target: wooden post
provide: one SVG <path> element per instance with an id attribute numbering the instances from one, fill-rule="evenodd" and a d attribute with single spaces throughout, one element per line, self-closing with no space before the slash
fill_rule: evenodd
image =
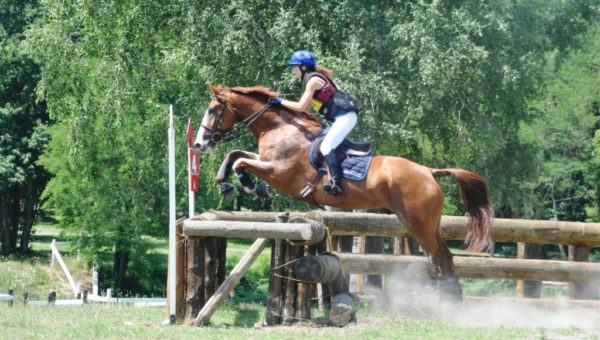
<path id="1" fill-rule="evenodd" d="M 257 239 L 248 251 L 240 261 L 233 269 L 230 274 L 215 292 L 198 314 L 195 320 L 194 325 L 198 326 L 206 324 L 219 306 L 221 305 L 227 295 L 235 286 L 240 280 L 251 265 L 258 257 L 269 241 L 265 239 Z"/>
<path id="2" fill-rule="evenodd" d="M 524 291 L 525 281 L 523 280 L 516 280 L 516 296 L 520 298 L 524 297 Z M 525 243 L 521 242 L 517 242 L 517 259 L 524 259 L 525 257 Z"/>
<path id="3" fill-rule="evenodd" d="M 356 274 L 354 275 L 355 279 L 355 292 L 358 293 L 362 293 L 364 287 L 365 275 L 361 274 Z M 365 254 L 365 247 L 366 237 L 363 235 L 355 238 L 357 245 L 356 253 L 361 254 Z"/>
<path id="4" fill-rule="evenodd" d="M 285 276 L 289 279 L 285 280 L 283 305 L 282 322 L 285 325 L 289 325 L 294 322 L 296 313 L 298 289 L 298 285 L 296 281 L 294 281 L 295 277 L 295 273 L 294 266 L 288 265 L 286 268 Z M 289 263 L 293 261 L 297 258 L 302 255 L 298 246 L 288 245 L 286 250 L 285 263 Z"/>
<path id="5" fill-rule="evenodd" d="M 311 320 L 311 314 L 312 298 L 314 295 L 314 290 L 315 284 L 309 283 L 298 282 L 297 285 L 298 294 L 297 298 L 296 315 L 296 320 Z M 312 254 L 309 253 L 315 249 L 310 249 L 309 245 L 304 245 L 300 251 L 302 252 L 302 257 L 298 258 L 301 259 Z M 296 276 L 297 279 L 297 273 Z"/>
<path id="6" fill-rule="evenodd" d="M 398 255 L 402 254 L 402 245 L 401 238 L 399 237 L 393 237 L 393 255 Z"/>
<path id="7" fill-rule="evenodd" d="M 338 237 L 339 241 L 339 252 L 342 253 L 352 253 L 354 238 L 353 236 L 345 236 L 341 237 Z M 349 292 L 350 282 L 350 276 L 348 273 L 344 273 L 348 275 L 344 275 L 343 280 L 343 285 L 345 289 L 344 292 Z M 334 296 L 331 296 L 332 300 Z"/>
<path id="8" fill-rule="evenodd" d="M 56 297 L 56 293 L 55 291 L 51 291 L 48 295 L 48 305 L 51 306 L 55 305 Z"/>
<path id="9" fill-rule="evenodd" d="M 382 237 L 377 237 L 372 236 L 366 237 L 365 244 L 365 254 L 383 254 L 384 238 Z M 366 281 L 366 285 L 380 290 L 383 289 L 383 276 L 379 275 L 367 275 Z"/>
<path id="10" fill-rule="evenodd" d="M 29 295 L 28 292 L 24 292 L 23 295 L 23 302 L 24 306 L 27 306 L 28 298 Z"/>
<path id="11" fill-rule="evenodd" d="M 585 280 L 587 281 L 573 282 L 569 283 L 569 291 L 571 299 L 592 299 L 597 300 L 599 296 L 598 283 L 600 282 L 597 280 Z M 586 246 L 574 246 L 570 245 L 568 248 L 568 257 L 569 261 L 576 262 L 587 262 L 589 258 L 590 247 Z"/>
<path id="12" fill-rule="evenodd" d="M 177 277 L 176 284 L 176 318 L 181 320 L 185 318 L 185 312 L 186 308 L 185 303 L 186 274 L 185 260 L 186 258 L 185 238 L 182 233 L 183 224 L 183 220 L 180 220 L 176 225 L 176 261 L 177 265 L 176 272 Z"/>
<path id="13" fill-rule="evenodd" d="M 223 281 L 225 277 L 225 270 L 227 239 L 223 238 L 211 237 L 200 238 L 188 237 L 185 243 L 185 288 L 185 315 L 186 323 L 192 323 L 209 298 Z"/>
<path id="14" fill-rule="evenodd" d="M 8 296 L 9 294 L 12 298 L 12 299 L 8 301 L 8 306 L 12 307 L 14 303 L 14 300 L 13 289 L 9 289 L 8 292 Z"/>
<path id="15" fill-rule="evenodd" d="M 83 302 L 84 304 L 88 302 L 88 290 L 84 290 L 83 295 Z"/>
<path id="16" fill-rule="evenodd" d="M 267 300 L 266 325 L 276 325 L 281 323 L 281 313 L 283 302 L 282 303 L 283 284 L 284 280 L 283 277 L 284 269 L 283 264 L 284 264 L 283 260 L 285 256 L 285 248 L 282 240 L 277 239 L 272 241 L 271 259 L 269 283 L 269 291 Z"/>
<path id="17" fill-rule="evenodd" d="M 516 291 L 517 297 L 540 298 L 541 294 L 542 281 L 521 280 L 517 280 Z M 542 258 L 542 246 L 539 244 L 528 244 L 521 242 L 517 242 L 517 259 L 538 259 Z"/>
<path id="18" fill-rule="evenodd" d="M 275 239 L 272 243 L 270 268 L 269 287 L 269 291 L 267 299 L 267 304 L 266 321 L 267 325 L 273 325 L 280 324 L 282 321 L 283 297 L 284 287 L 284 261 L 286 253 L 286 248 L 283 240 L 279 239 Z M 280 223 L 284 223 L 288 221 L 290 215 L 286 213 L 276 216 L 276 221 Z"/>
<path id="19" fill-rule="evenodd" d="M 185 315 L 185 320 L 190 320 L 195 317 L 204 305 L 206 301 L 206 297 L 204 293 L 206 269 L 205 260 L 205 251 L 202 240 L 198 238 L 186 238 L 185 247 L 186 245 L 186 256 L 184 264 L 186 269 L 185 304 L 186 308 Z"/>

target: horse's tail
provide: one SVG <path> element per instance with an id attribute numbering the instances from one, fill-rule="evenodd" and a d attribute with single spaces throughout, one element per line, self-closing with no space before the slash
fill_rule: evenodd
<path id="1" fill-rule="evenodd" d="M 483 177 L 475 173 L 462 169 L 450 168 L 452 169 L 431 169 L 433 176 L 438 177 L 453 175 L 459 184 L 459 191 L 465 205 L 469 214 L 468 227 L 468 231 L 465 241 L 468 245 L 468 249 L 474 251 L 480 251 L 488 247 L 491 241 L 491 233 L 493 214 L 493 210 L 490 204 L 487 185 Z"/>

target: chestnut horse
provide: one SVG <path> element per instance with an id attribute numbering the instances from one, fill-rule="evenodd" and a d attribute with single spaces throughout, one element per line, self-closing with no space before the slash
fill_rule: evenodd
<path id="1" fill-rule="evenodd" d="M 452 255 L 441 236 L 439 229 L 444 200 L 442 190 L 434 178 L 451 175 L 457 180 L 463 201 L 469 214 L 467 242 L 470 250 L 482 250 L 489 245 L 493 212 L 489 203 L 487 185 L 482 177 L 470 171 L 455 168 L 437 169 L 426 167 L 401 157 L 375 156 L 372 161 L 366 179 L 361 182 L 342 180 L 343 196 L 328 195 L 322 187 L 327 178 L 319 178 L 320 182 L 315 183 L 311 199 L 312 203 L 344 209 L 385 209 L 395 214 L 427 253 L 441 291 L 461 299 L 462 293 L 454 272 Z M 258 154 L 240 150 L 233 151 L 226 156 L 217 175 L 216 180 L 225 192 L 233 187 L 226 182 L 232 170 L 236 172 L 246 192 L 263 195 L 267 193 L 264 184 L 255 187 L 245 171 L 250 171 L 273 187 L 297 199 L 302 199 L 301 191 L 317 178 L 315 170 L 309 160 L 309 151 L 311 143 L 323 128 L 322 124 L 308 113 L 291 111 L 279 105 L 270 105 L 268 100 L 279 94 L 264 87 L 238 87 L 230 88 L 210 85 L 213 97 L 205 113 L 194 145 L 209 154 L 218 143 L 233 139 L 247 127 L 258 141 Z M 231 131 L 238 121 L 242 124 Z"/>

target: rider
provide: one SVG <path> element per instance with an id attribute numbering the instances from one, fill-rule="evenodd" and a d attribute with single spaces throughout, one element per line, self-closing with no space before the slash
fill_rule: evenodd
<path id="1" fill-rule="evenodd" d="M 320 151 L 326 162 L 331 175 L 330 183 L 324 185 L 324 190 L 333 195 L 338 195 L 342 193 L 340 185 L 340 166 L 336 158 L 335 150 L 356 125 L 357 115 L 354 103 L 350 101 L 351 105 L 340 105 L 340 100 L 334 101 L 334 95 L 338 92 L 342 93 L 332 81 L 333 72 L 325 67 L 317 66 L 316 58 L 311 52 L 304 50 L 298 50 L 289 58 L 288 65 L 292 67 L 293 74 L 298 78 L 304 81 L 305 87 L 303 94 L 298 102 L 277 97 L 270 100 L 272 104 L 278 104 L 295 111 L 308 111 L 311 104 L 330 122 L 331 126 L 320 147 Z"/>

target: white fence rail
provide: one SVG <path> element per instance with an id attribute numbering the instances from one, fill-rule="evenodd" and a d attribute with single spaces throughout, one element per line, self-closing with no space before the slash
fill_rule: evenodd
<path id="1" fill-rule="evenodd" d="M 56 299 L 54 294 L 50 293 L 48 299 L 49 300 L 28 300 L 25 298 L 22 303 L 26 306 L 80 306 L 91 303 L 112 304 L 124 304 L 139 307 L 163 307 L 167 305 L 167 298 L 122 298 L 107 296 L 85 296 L 81 299 Z M 0 294 L 0 302 L 6 302 L 13 306 L 15 299 L 14 295 Z"/>
<path id="2" fill-rule="evenodd" d="M 78 285 L 76 285 L 72 277 L 57 248 L 57 244 L 56 240 L 53 239 L 52 243 L 51 244 L 52 255 L 51 266 L 53 263 L 55 258 L 56 258 L 58 262 L 66 276 L 69 283 L 69 284 L 73 290 L 75 296 L 80 293 L 79 290 Z"/>

